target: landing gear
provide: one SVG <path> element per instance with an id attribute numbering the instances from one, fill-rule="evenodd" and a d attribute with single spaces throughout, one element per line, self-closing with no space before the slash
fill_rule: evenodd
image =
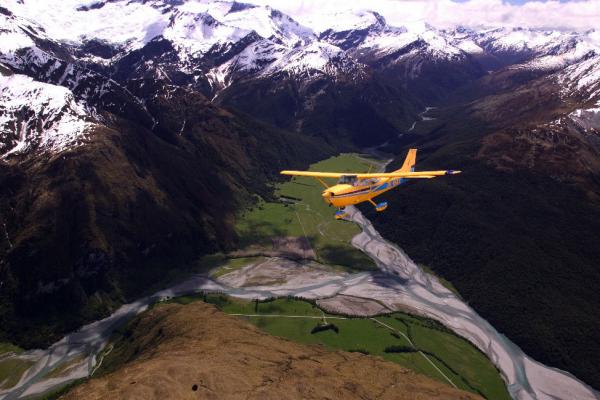
<path id="1" fill-rule="evenodd" d="M 345 218 L 347 215 L 345 209 L 339 209 L 335 214 L 335 219 L 338 220 Z"/>
<path id="2" fill-rule="evenodd" d="M 381 212 L 387 209 L 388 203 L 386 202 L 376 203 L 371 200 L 368 201 L 375 207 L 375 208 L 377 212 Z"/>

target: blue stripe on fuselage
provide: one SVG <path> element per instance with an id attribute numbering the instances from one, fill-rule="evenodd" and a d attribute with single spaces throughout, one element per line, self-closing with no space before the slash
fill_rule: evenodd
<path id="1" fill-rule="evenodd" d="M 404 178 L 397 178 L 389 181 L 378 186 L 372 187 L 371 190 L 373 192 L 383 191 L 383 190 L 397 186 L 402 184 L 408 181 L 408 179 Z"/>

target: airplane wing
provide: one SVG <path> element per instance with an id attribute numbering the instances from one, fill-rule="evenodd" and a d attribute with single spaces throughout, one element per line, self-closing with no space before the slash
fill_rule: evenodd
<path id="1" fill-rule="evenodd" d="M 387 173 L 357 173 L 345 172 L 343 173 L 329 172 L 297 171 L 284 170 L 280 173 L 284 175 L 302 176 L 320 178 L 339 178 L 343 176 L 354 176 L 359 179 L 378 178 L 414 178 L 429 179 L 438 176 L 459 174 L 462 171 L 452 170 L 426 171 L 410 172 L 412 171 Z"/>

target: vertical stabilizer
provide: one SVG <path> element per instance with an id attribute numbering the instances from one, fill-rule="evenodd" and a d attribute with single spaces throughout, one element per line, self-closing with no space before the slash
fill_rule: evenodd
<path id="1" fill-rule="evenodd" d="M 403 164 L 401 168 L 393 172 L 407 172 L 414 171 L 414 167 L 416 163 L 416 157 L 417 149 L 410 149 Z"/>

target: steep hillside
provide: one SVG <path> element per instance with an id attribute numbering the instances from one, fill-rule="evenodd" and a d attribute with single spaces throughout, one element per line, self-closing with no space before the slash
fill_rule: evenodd
<path id="1" fill-rule="evenodd" d="M 516 342 L 526 352 L 546 364 L 568 370 L 596 387 L 600 387 L 600 375 L 595 356 L 600 350 L 590 331 L 600 323 L 596 310 L 600 305 L 598 293 L 600 254 L 596 245 L 600 228 L 600 151 L 595 110 L 588 108 L 590 92 L 561 90 L 566 86 L 557 85 L 558 77 L 550 75 L 472 102 L 434 111 L 426 115 L 438 118 L 420 123 L 411 134 L 405 135 L 389 148 L 401 154 L 390 167 L 401 164 L 404 147 L 415 146 L 421 150 L 416 170 L 446 166 L 462 169 L 463 174 L 450 182 L 411 183 L 397 193 L 386 196 L 391 205 L 383 216 L 364 207 L 383 236 L 400 244 L 416 261 L 428 266 L 455 285 L 463 297 L 499 330 Z M 592 89 L 592 103 L 598 100 Z"/>
<path id="2" fill-rule="evenodd" d="M 334 398 L 357 399 L 474 399 L 478 397 L 416 374 L 390 362 L 357 353 L 331 352 L 319 346 L 308 346 L 271 336 L 240 320 L 226 315 L 207 304 L 197 302 L 184 306 L 171 304 L 157 307 L 133 321 L 105 360 L 104 375 L 94 378 L 66 394 L 63 399 L 100 399 L 104 398 L 125 399 L 194 399 L 198 398 L 217 399 L 311 399 Z"/>
<path id="3" fill-rule="evenodd" d="M 1 247 L 0 279 L 3 283 L 0 334 L 25 346 L 38 346 L 50 344 L 63 332 L 74 329 L 81 323 L 106 315 L 115 305 L 140 293 L 198 255 L 230 248 L 236 241 L 232 228 L 233 214 L 256 194 L 270 196 L 266 183 L 282 168 L 318 160 L 331 151 L 323 146 L 214 106 L 198 93 L 155 82 L 131 82 L 128 91 L 150 98 L 145 105 L 155 120 L 154 131 L 105 111 L 77 116 L 72 98 L 64 88 L 36 82 L 21 75 L 2 75 L 2 93 L 10 93 L 16 112 L 5 107 L 0 110 L 7 133 L 13 132 L 11 127 L 28 125 L 19 138 L 3 136 L 3 159 L 0 165 L 0 183 L 3 189 L 0 206 L 4 240 Z M 15 96 L 16 88 L 21 89 L 21 97 Z"/>

